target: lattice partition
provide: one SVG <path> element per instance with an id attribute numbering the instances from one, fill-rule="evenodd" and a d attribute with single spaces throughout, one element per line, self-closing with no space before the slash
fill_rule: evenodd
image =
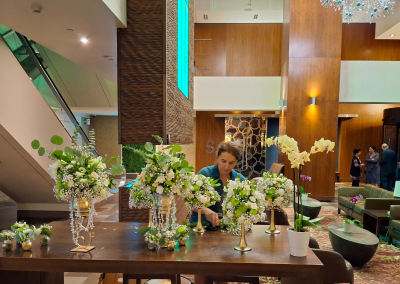
<path id="1" fill-rule="evenodd" d="M 251 179 L 255 177 L 262 176 L 262 173 L 266 171 L 265 167 L 266 155 L 266 146 L 265 142 L 266 136 L 266 122 L 265 118 L 230 118 L 225 120 L 225 126 L 226 138 L 236 142 L 242 147 L 243 151 L 242 159 L 239 162 L 235 170 L 244 175 L 246 178 Z"/>

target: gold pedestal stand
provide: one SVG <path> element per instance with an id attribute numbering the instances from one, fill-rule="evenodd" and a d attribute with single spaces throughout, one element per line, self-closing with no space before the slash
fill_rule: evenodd
<path id="1" fill-rule="evenodd" d="M 200 233 L 204 233 L 205 231 L 204 227 L 202 226 L 201 213 L 201 209 L 198 209 L 198 220 L 197 225 L 193 230 L 193 232 Z"/>
<path id="2" fill-rule="evenodd" d="M 274 215 L 275 209 L 272 209 L 271 212 L 271 218 L 269 230 L 268 228 L 265 232 L 271 235 L 275 235 L 280 233 L 280 231 L 278 230 L 276 230 L 275 224 L 275 220 Z"/>
<path id="3" fill-rule="evenodd" d="M 241 239 L 238 245 L 233 248 L 238 251 L 242 251 L 243 252 L 252 250 L 252 248 L 247 245 L 245 237 L 245 226 L 243 222 L 241 229 Z"/>

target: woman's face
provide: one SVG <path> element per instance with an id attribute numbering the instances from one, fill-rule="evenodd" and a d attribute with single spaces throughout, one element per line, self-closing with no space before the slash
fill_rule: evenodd
<path id="1" fill-rule="evenodd" d="M 361 155 L 361 151 L 360 151 L 355 155 L 358 157 Z"/>
<path id="2" fill-rule="evenodd" d="M 375 152 L 371 147 L 369 149 L 369 153 L 371 153 L 371 154 Z"/>
<path id="3" fill-rule="evenodd" d="M 219 169 L 220 174 L 230 174 L 236 165 L 237 163 L 237 159 L 231 154 L 227 152 L 223 152 L 218 156 L 216 161 L 218 166 L 218 171 Z"/>

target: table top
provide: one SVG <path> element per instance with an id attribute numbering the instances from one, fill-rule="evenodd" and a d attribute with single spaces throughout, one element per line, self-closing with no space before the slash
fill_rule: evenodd
<path id="1" fill-rule="evenodd" d="M 31 252 L 25 252 L 19 247 L 14 246 L 13 251 L 4 252 L 0 257 L 0 270 L 52 271 L 85 272 L 132 273 L 173 274 L 196 274 L 250 276 L 288 276 L 309 277 L 313 272 L 317 275 L 323 275 L 323 265 L 310 248 L 307 257 L 302 258 L 290 256 L 287 231 L 288 226 L 276 226 L 282 232 L 274 237 L 264 233 L 268 226 L 256 225 L 246 235 L 247 244 L 254 249 L 248 252 L 241 252 L 234 250 L 234 246 L 238 244 L 241 236 L 235 236 L 219 231 L 214 232 L 208 231 L 204 235 L 192 233 L 186 246 L 176 246 L 174 252 L 164 249 L 149 251 L 143 237 L 139 233 L 140 227 L 146 224 L 132 223 L 95 223 L 94 236 L 92 244 L 97 248 L 87 253 L 74 253 L 70 250 L 74 248 L 69 221 L 51 223 L 53 235 L 48 246 L 40 246 L 39 240 L 34 240 Z"/>
<path id="2" fill-rule="evenodd" d="M 377 210 L 365 209 L 363 212 L 375 218 L 384 219 L 389 219 L 388 212 L 388 210 Z"/>
<path id="3" fill-rule="evenodd" d="M 306 201 L 302 201 L 302 206 L 311 207 L 320 207 L 322 206 L 321 202 L 315 199 L 308 197 Z M 297 199 L 296 202 L 297 204 Z"/>
<path id="4" fill-rule="evenodd" d="M 328 226 L 328 230 L 332 233 L 341 238 L 349 241 L 352 242 L 365 245 L 375 245 L 379 243 L 379 239 L 376 236 L 376 235 L 364 229 L 357 226 L 353 225 L 353 231 L 350 233 L 345 233 L 344 230 L 342 221 L 337 223 L 330 223 Z"/>

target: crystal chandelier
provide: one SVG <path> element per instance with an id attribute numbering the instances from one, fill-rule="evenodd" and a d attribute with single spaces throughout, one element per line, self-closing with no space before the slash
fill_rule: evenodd
<path id="1" fill-rule="evenodd" d="M 391 13 L 393 14 L 393 10 L 396 4 L 396 0 L 319 0 L 324 8 L 333 7 L 335 11 L 340 11 L 343 16 L 344 21 L 351 22 L 355 14 L 365 14 L 366 19 L 371 23 L 375 21 L 379 17 L 385 17 Z"/>

